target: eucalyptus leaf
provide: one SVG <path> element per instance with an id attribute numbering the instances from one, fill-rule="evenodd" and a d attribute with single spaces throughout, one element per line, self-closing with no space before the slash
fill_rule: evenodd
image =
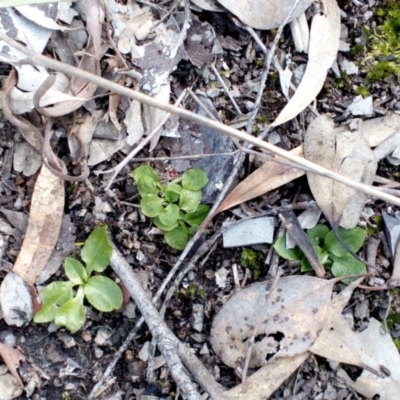
<path id="1" fill-rule="evenodd" d="M 181 194 L 180 193 L 179 205 L 180 209 L 187 212 L 192 212 L 196 210 L 200 203 L 202 198 L 202 194 L 200 190 L 192 190 L 184 188 L 183 187 Z"/>
<path id="2" fill-rule="evenodd" d="M 172 226 L 176 224 L 179 217 L 179 209 L 178 205 L 174 204 L 168 204 L 161 212 L 158 217 L 160 221 L 160 222 L 166 226 Z"/>
<path id="3" fill-rule="evenodd" d="M 162 199 L 157 196 L 153 194 L 149 194 L 143 197 L 142 198 L 140 203 L 141 209 L 142 211 L 145 216 L 153 218 L 159 216 L 163 209 L 163 199 Z"/>
<path id="4" fill-rule="evenodd" d="M 153 218 L 153 223 L 160 229 L 166 232 L 166 231 L 170 231 L 177 227 L 178 225 L 178 221 L 171 225 L 166 225 L 161 222 L 158 216 Z"/>
<path id="5" fill-rule="evenodd" d="M 198 207 L 195 211 L 186 213 L 184 217 L 184 221 L 188 223 L 191 226 L 196 227 L 200 225 L 208 215 L 210 208 L 208 205 L 201 204 Z"/>
<path id="6" fill-rule="evenodd" d="M 141 196 L 144 197 L 144 196 L 149 194 L 153 194 L 157 195 L 157 194 L 159 190 L 156 183 L 151 177 L 147 176 L 142 176 L 138 179 L 137 184 L 138 190 Z"/>
<path id="7" fill-rule="evenodd" d="M 56 313 L 55 320 L 56 325 L 66 327 L 71 333 L 75 333 L 81 328 L 85 321 L 85 313 L 83 304 L 84 294 L 82 288 L 79 288 L 77 293 L 75 297 L 71 299 L 66 302 L 58 309 Z"/>
<path id="8" fill-rule="evenodd" d="M 352 251 L 357 252 L 362 246 L 365 240 L 366 235 L 366 231 L 358 227 L 350 229 L 339 228 L 339 234 L 343 240 Z M 341 244 L 340 244 L 332 230 L 325 236 L 325 243 L 324 247 L 326 251 L 338 257 L 341 257 L 349 253 Z"/>
<path id="9" fill-rule="evenodd" d="M 132 172 L 132 176 L 136 183 L 138 183 L 138 181 L 141 177 L 146 176 L 150 178 L 155 182 L 159 182 L 159 179 L 153 168 L 147 165 L 143 165 L 138 167 Z"/>
<path id="10" fill-rule="evenodd" d="M 81 262 L 72 258 L 67 257 L 64 264 L 65 272 L 69 280 L 75 284 L 79 284 L 77 285 L 84 284 L 87 280 L 88 276 L 86 270 Z"/>
<path id="11" fill-rule="evenodd" d="M 70 281 L 65 282 L 57 281 L 58 282 L 53 282 L 46 286 L 40 293 L 40 297 L 42 301 L 42 307 L 39 311 L 34 317 L 34 322 L 39 323 L 45 323 L 53 321 L 55 318 L 56 313 L 59 307 L 72 298 L 72 290 L 74 283 Z"/>
<path id="12" fill-rule="evenodd" d="M 198 168 L 193 168 L 195 169 L 190 169 L 186 170 L 182 176 L 182 186 L 187 189 L 194 190 L 194 191 L 201 190 L 208 182 L 209 181 L 207 176 L 204 172 L 204 171 Z"/>
<path id="13" fill-rule="evenodd" d="M 297 246 L 293 249 L 287 249 L 286 242 L 286 238 L 284 234 L 283 236 L 282 236 L 278 238 L 273 246 L 275 250 L 281 257 L 285 259 L 294 261 L 295 260 L 300 260 L 302 259 L 304 254 L 303 253 Z"/>
<path id="14" fill-rule="evenodd" d="M 186 246 L 187 243 L 189 239 L 189 234 L 187 228 L 183 227 L 178 227 L 170 231 L 166 232 L 164 237 L 168 245 L 173 248 L 179 250 L 183 250 Z"/>
<path id="15" fill-rule="evenodd" d="M 367 271 L 366 266 L 361 262 L 354 258 L 351 254 L 348 253 L 341 257 L 338 257 L 331 255 L 333 262 L 331 269 L 332 274 L 336 277 L 357 274 L 365 274 Z M 342 281 L 347 284 L 358 278 L 350 278 Z"/>
<path id="16" fill-rule="evenodd" d="M 86 263 L 86 267 L 87 275 L 90 276 L 93 271 L 101 272 L 105 270 L 109 264 L 111 257 L 113 249 L 109 242 L 105 226 L 97 228 L 90 234 L 83 247 L 81 252 L 81 256 L 82 260 Z"/>
<path id="17" fill-rule="evenodd" d="M 167 201 L 172 203 L 178 201 L 180 194 L 182 190 L 182 186 L 175 183 L 169 183 L 166 187 L 164 191 L 164 194 Z"/>
<path id="18" fill-rule="evenodd" d="M 84 291 L 88 301 L 95 308 L 100 311 L 109 312 L 121 308 L 123 300 L 122 292 L 120 288 L 114 281 L 107 277 L 98 275 L 90 278 L 84 287 Z"/>

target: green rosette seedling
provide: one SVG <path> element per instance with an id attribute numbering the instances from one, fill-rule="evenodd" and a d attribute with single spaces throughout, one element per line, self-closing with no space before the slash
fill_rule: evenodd
<path id="1" fill-rule="evenodd" d="M 307 230 L 306 233 L 318 256 L 322 264 L 331 270 L 333 276 L 338 277 L 356 274 L 364 274 L 367 272 L 364 264 L 355 258 L 340 244 L 333 231 L 324 225 L 318 224 L 314 228 Z M 307 272 L 313 269 L 308 260 L 298 246 L 292 249 L 287 249 L 285 234 L 275 241 L 274 248 L 281 257 L 288 260 L 296 260 L 301 261 L 301 272 Z M 339 233 L 342 239 L 349 249 L 355 252 L 359 251 L 363 245 L 366 237 L 366 231 L 358 227 L 351 229 L 347 229 L 339 228 Z M 346 279 L 342 282 L 349 284 L 353 279 Z"/>
<path id="2" fill-rule="evenodd" d="M 65 327 L 72 333 L 78 332 L 86 320 L 84 305 L 85 298 L 96 309 L 103 312 L 109 312 L 121 308 L 123 300 L 122 292 L 119 286 L 111 279 L 102 275 L 92 275 L 93 272 L 102 273 L 109 265 L 113 249 L 108 240 L 105 226 L 94 230 L 85 242 L 81 252 L 81 258 L 85 265 L 76 259 L 66 258 L 64 264 L 65 271 L 68 281 L 58 281 L 50 283 L 40 293 L 42 301 L 42 307 L 34 318 L 34 322 L 41 323 L 55 322 L 56 325 Z"/>
<path id="3" fill-rule="evenodd" d="M 140 206 L 144 215 L 151 218 L 154 224 L 163 231 L 165 240 L 170 247 L 180 250 L 184 249 L 190 237 L 204 220 L 209 212 L 210 206 L 201 204 L 202 196 L 202 190 L 208 182 L 207 175 L 200 169 L 189 169 L 184 172 L 182 176 L 164 185 L 160 181 L 159 177 L 151 167 L 147 165 L 143 165 L 132 171 L 132 176 L 136 183 L 141 197 Z"/>

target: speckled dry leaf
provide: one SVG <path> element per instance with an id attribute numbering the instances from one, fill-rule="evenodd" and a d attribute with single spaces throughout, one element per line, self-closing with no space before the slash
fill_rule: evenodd
<path id="1" fill-rule="evenodd" d="M 380 400 L 392 400 L 400 398 L 400 355 L 389 333 L 384 332 L 380 322 L 372 318 L 367 329 L 357 333 L 357 341 L 363 343 L 363 345 L 373 356 L 375 362 L 380 365 L 381 373 L 380 377 L 364 369 L 361 375 L 354 381 L 350 378 L 344 370 L 338 371 L 338 376 L 351 388 L 367 398 L 372 399 L 378 395 Z"/>
<path id="2" fill-rule="evenodd" d="M 334 128 L 333 120 L 328 115 L 322 115 L 312 121 L 307 130 L 304 140 L 304 154 L 306 159 L 364 184 L 372 184 L 376 171 L 377 165 L 374 155 L 359 131 L 348 131 L 344 128 Z M 316 174 L 308 173 L 307 175 L 310 188 L 320 208 L 331 223 L 338 223 L 344 228 L 349 229 L 354 227 L 358 221 L 368 196 L 342 184 Z"/>
<path id="3" fill-rule="evenodd" d="M 322 88 L 328 71 L 332 64 L 336 58 L 339 47 L 340 35 L 340 11 L 338 6 L 336 0 L 322 0 L 324 13 L 315 15 L 312 22 L 310 34 L 309 57 L 305 73 L 295 93 L 276 119 L 270 126 L 278 126 L 290 120 L 296 116 L 308 106 L 315 98 Z"/>
<path id="4" fill-rule="evenodd" d="M 271 29 L 278 28 L 285 20 L 296 3 L 296 0 L 271 0 L 267 1 L 263 0 L 219 0 L 217 1 L 225 7 L 235 15 L 243 22 L 251 27 L 258 29 Z M 289 21 L 295 18 L 309 7 L 313 0 L 299 0 L 299 1 Z"/>
<path id="5" fill-rule="evenodd" d="M 45 266 L 52 252 L 57 241 L 62 220 L 64 205 L 64 181 L 54 175 L 44 166 L 43 166 L 37 179 L 32 197 L 29 220 L 25 237 L 19 254 L 14 266 L 13 271 L 18 274 L 29 284 L 34 284 L 37 278 Z"/>
<path id="6" fill-rule="evenodd" d="M 210 342 L 215 352 L 226 365 L 234 368 L 244 360 L 250 337 L 255 333 L 256 337 L 249 364 L 250 369 L 268 364 L 266 359 L 284 357 L 291 357 L 306 352 L 316 339 L 324 324 L 329 307 L 333 282 L 307 276 L 292 276 L 279 279 L 275 289 L 270 297 L 258 331 L 253 332 L 265 304 L 272 281 L 268 281 L 254 284 L 234 294 L 224 305 L 214 319 L 211 330 Z"/>
<path id="7" fill-rule="evenodd" d="M 247 378 L 244 384 L 239 385 L 224 393 L 229 400 L 263 400 L 270 397 L 274 391 L 278 389 L 283 382 L 309 357 L 309 353 L 307 352 L 292 357 L 278 358 L 272 359 L 268 364 L 264 366 Z"/>
<path id="8" fill-rule="evenodd" d="M 283 185 L 303 175 L 305 173 L 298 169 L 272 161 L 268 161 L 242 181 L 224 200 L 218 208 L 217 212 L 221 212 L 238 204 L 245 202 Z M 303 147 L 299 146 L 291 151 L 290 153 L 301 156 L 303 155 Z"/>

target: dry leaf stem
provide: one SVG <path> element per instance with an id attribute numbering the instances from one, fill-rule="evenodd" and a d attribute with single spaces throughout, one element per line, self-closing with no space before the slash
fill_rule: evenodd
<path id="1" fill-rule="evenodd" d="M 233 128 L 186 110 L 167 103 L 161 103 L 151 97 L 98 76 L 91 73 L 38 54 L 28 49 L 12 39 L 2 32 L 0 32 L 0 40 L 3 40 L 28 56 L 28 60 L 17 61 L 23 64 L 40 65 L 66 74 L 84 79 L 103 88 L 146 104 L 174 114 L 202 125 L 219 131 L 227 135 L 246 142 L 274 153 L 282 157 L 298 164 L 308 169 L 314 173 L 335 180 L 348 186 L 354 189 L 378 198 L 394 205 L 400 206 L 400 199 L 384 192 L 372 186 L 363 184 L 355 181 L 309 161 L 301 157 L 290 154 L 286 151 L 260 139 Z"/>

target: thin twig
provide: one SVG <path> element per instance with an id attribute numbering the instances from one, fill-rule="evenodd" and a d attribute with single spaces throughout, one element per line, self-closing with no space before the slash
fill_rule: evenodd
<path id="1" fill-rule="evenodd" d="M 211 120 L 202 116 L 181 108 L 175 106 L 168 103 L 164 103 L 142 93 L 123 86 L 91 73 L 38 54 L 8 37 L 5 33 L 0 31 L 0 39 L 12 46 L 29 57 L 23 60 L 11 59 L 9 61 L 18 64 L 23 64 L 40 65 L 44 67 L 86 80 L 105 89 L 122 95 L 146 104 L 177 115 L 181 117 L 210 128 L 269 151 L 309 169 L 314 173 L 339 182 L 359 191 L 378 198 L 394 205 L 400 206 L 400 199 L 385 193 L 375 187 L 355 181 L 314 163 L 301 157 L 290 153 L 269 143 L 216 121 Z"/>

